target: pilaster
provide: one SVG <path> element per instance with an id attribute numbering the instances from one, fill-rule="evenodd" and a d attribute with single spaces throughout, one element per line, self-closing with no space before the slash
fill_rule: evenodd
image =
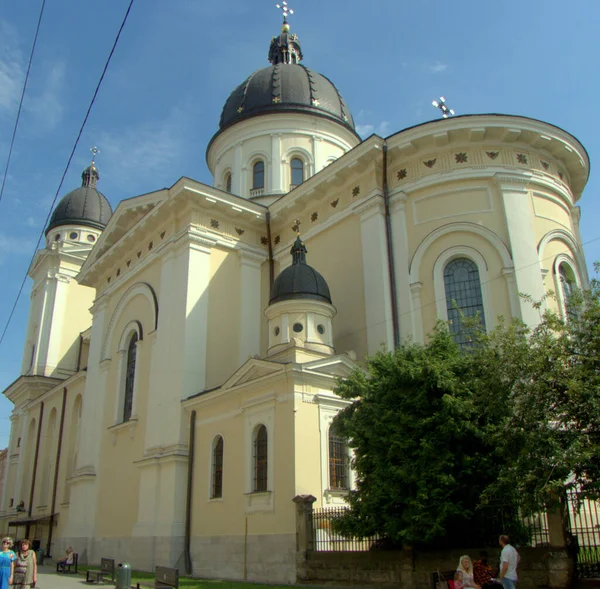
<path id="1" fill-rule="evenodd" d="M 415 343 L 424 343 L 423 324 L 421 298 L 421 291 L 424 283 L 416 282 L 411 284 L 410 283 L 410 288 L 412 299 L 412 313 L 411 315 L 413 319 L 412 323 L 413 327 L 413 335 Z"/>
<path id="2" fill-rule="evenodd" d="M 360 216 L 363 266 L 363 273 L 367 334 L 367 350 L 369 354 L 374 354 L 383 349 L 390 351 L 394 349 L 389 269 L 386 239 L 386 231 L 383 199 L 375 195 L 355 211 Z"/>
<path id="3" fill-rule="evenodd" d="M 285 162 L 282 162 L 282 134 L 271 134 L 271 159 L 273 163 L 271 167 L 271 187 L 269 193 L 274 194 L 282 194 L 286 191 L 284 188 L 284 183 L 288 184 L 283 177 L 282 170 Z"/>
<path id="4" fill-rule="evenodd" d="M 240 261 L 241 282 L 239 344 L 238 362 L 240 366 L 251 357 L 260 353 L 261 302 L 261 265 L 266 259 L 264 255 L 252 253 L 246 250 L 238 250 Z"/>
<path id="5" fill-rule="evenodd" d="M 232 193 L 239 196 L 246 196 L 245 176 L 242 172 L 243 154 L 243 142 L 239 142 L 235 144 L 234 159 L 234 165 L 232 171 Z"/>
<path id="6" fill-rule="evenodd" d="M 501 192 L 515 271 L 515 279 L 518 292 L 530 296 L 536 301 L 543 300 L 545 292 L 542 279 L 541 268 L 533 224 L 533 217 L 530 194 L 527 186 L 530 180 L 530 174 L 495 174 L 494 179 Z M 527 301 L 520 299 L 518 317 L 531 326 L 537 325 L 540 320 L 540 313 Z"/>

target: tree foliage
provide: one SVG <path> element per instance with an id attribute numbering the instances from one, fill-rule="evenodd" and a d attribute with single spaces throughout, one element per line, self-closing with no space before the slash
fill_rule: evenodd
<path id="1" fill-rule="evenodd" d="M 353 463 L 358 487 L 348 495 L 350 511 L 337 525 L 340 532 L 364 537 L 379 532 L 398 544 L 442 544 L 449 539 L 467 541 L 485 527 L 486 505 L 514 505 L 518 502 L 522 513 L 534 513 L 559 501 L 567 487 L 577 488 L 586 498 L 600 497 L 600 283 L 594 279 L 588 291 L 578 293 L 569 300 L 567 321 L 552 312 L 541 313 L 539 325 L 531 329 L 518 321 L 506 322 L 500 319 L 497 326 L 487 333 L 465 320 L 465 328 L 471 330 L 472 346 L 457 347 L 444 325 L 438 325 L 424 346 L 409 342 L 392 353 L 379 353 L 367 359 L 365 367 L 337 386 L 337 394 L 353 402 L 337 416 L 336 423 L 354 451 Z"/>

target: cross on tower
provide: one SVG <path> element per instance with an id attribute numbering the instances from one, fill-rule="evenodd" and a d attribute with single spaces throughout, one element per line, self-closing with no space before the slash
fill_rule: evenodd
<path id="1" fill-rule="evenodd" d="M 288 4 L 286 0 L 283 0 L 281 4 L 276 4 L 276 7 L 282 11 L 284 23 L 286 23 L 288 15 L 294 14 L 294 10 L 288 7 Z"/>
<path id="2" fill-rule="evenodd" d="M 92 164 L 94 164 L 96 155 L 100 153 L 100 150 L 95 146 L 89 150 L 93 153 L 92 162 Z"/>

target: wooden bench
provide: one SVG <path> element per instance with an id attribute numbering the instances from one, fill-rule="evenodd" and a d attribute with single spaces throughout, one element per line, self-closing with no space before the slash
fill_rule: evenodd
<path id="1" fill-rule="evenodd" d="M 179 589 L 179 573 L 178 569 L 169 568 L 165 567 L 157 566 L 155 570 L 155 589 L 166 588 Z"/>
<path id="2" fill-rule="evenodd" d="M 70 557 L 65 561 L 57 561 L 57 573 L 73 573 L 78 574 L 78 553 L 71 553 Z M 70 558 L 71 562 L 67 562 Z"/>
<path id="3" fill-rule="evenodd" d="M 432 588 L 436 589 L 436 583 L 439 581 L 444 581 L 448 582 L 449 589 L 453 587 L 454 576 L 457 570 L 451 570 L 449 571 L 437 571 L 432 574 Z"/>
<path id="4" fill-rule="evenodd" d="M 94 582 L 99 583 L 105 580 L 105 578 L 110 576 L 110 580 L 113 584 L 115 581 L 115 563 L 114 559 L 101 558 L 101 565 L 99 570 L 87 570 L 86 575 L 86 582 Z M 93 577 L 95 577 L 95 582 L 93 578 Z"/>

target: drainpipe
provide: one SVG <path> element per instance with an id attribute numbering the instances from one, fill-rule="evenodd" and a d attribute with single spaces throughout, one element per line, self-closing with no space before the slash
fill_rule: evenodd
<path id="1" fill-rule="evenodd" d="M 67 389 L 65 386 L 63 390 L 63 395 L 61 416 L 57 449 L 55 470 L 54 477 L 50 517 L 46 556 L 51 558 L 51 547 L 55 514 L 55 510 L 57 493 L 58 481 L 60 462 L 62 445 L 64 428 L 67 395 Z"/>
<path id="2" fill-rule="evenodd" d="M 273 251 L 271 237 L 271 222 L 270 211 L 266 211 L 266 223 L 267 235 L 269 258 L 269 285 L 271 290 L 274 280 L 274 266 Z"/>
<path id="3" fill-rule="evenodd" d="M 395 349 L 400 346 L 400 339 L 398 315 L 396 289 L 395 268 L 393 252 L 392 229 L 389 202 L 388 171 L 388 160 L 387 155 L 388 153 L 387 142 L 383 142 L 383 191 L 385 211 L 386 236 L 388 259 L 388 269 L 390 285 L 391 304 L 394 344 Z"/>
<path id="4" fill-rule="evenodd" d="M 193 479 L 194 454 L 195 440 L 196 410 L 192 410 L 190 417 L 189 443 L 188 448 L 188 468 L 185 525 L 184 554 L 186 575 L 192 575 L 191 542 L 191 513 L 192 501 Z"/>
<path id="5" fill-rule="evenodd" d="M 34 461 L 31 485 L 28 509 L 28 519 L 31 519 L 32 513 L 32 508 L 34 496 L 36 478 L 36 474 L 39 455 L 39 451 L 44 409 L 44 403 L 40 402 L 40 408 L 39 421 Z M 29 537 L 30 533 L 30 523 L 26 523 L 26 537 Z"/>
<path id="6" fill-rule="evenodd" d="M 83 346 L 83 337 L 80 333 L 79 338 L 79 345 L 77 363 L 77 367 L 76 372 L 78 373 L 81 369 L 82 348 Z"/>

